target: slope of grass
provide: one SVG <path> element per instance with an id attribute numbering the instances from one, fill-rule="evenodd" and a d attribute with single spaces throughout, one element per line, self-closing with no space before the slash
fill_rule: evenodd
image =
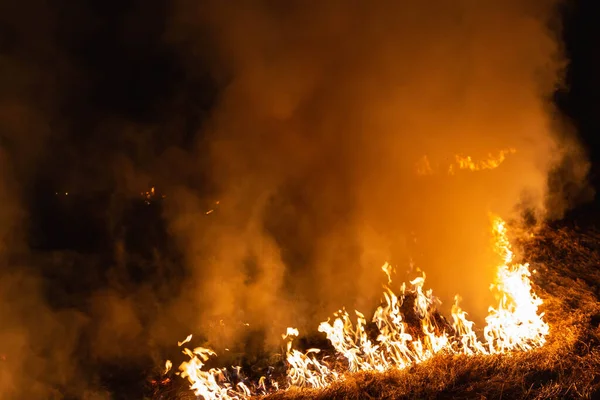
<path id="1" fill-rule="evenodd" d="M 567 399 L 600 398 L 600 233 L 596 231 L 581 232 L 576 229 L 556 229 L 546 228 L 535 237 L 521 244 L 523 254 L 537 272 L 533 276 L 536 291 L 544 300 L 543 310 L 551 327 L 547 344 L 543 347 L 526 353 L 520 352 L 505 355 L 475 356 L 440 354 L 425 363 L 403 370 L 392 370 L 385 373 L 363 373 L 345 374 L 344 379 L 323 390 L 292 389 L 275 393 L 265 398 L 273 400 L 306 399 L 472 399 Z M 166 391 L 155 391 L 154 399 L 195 398 L 188 392 L 171 387 L 169 395 Z"/>

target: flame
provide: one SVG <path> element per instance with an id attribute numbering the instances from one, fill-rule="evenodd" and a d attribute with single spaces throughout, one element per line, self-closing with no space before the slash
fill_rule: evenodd
<path id="1" fill-rule="evenodd" d="M 433 170 L 431 167 L 429 160 L 427 156 L 423 156 L 417 161 L 416 166 L 416 171 L 418 175 L 429 175 L 433 174 Z"/>
<path id="2" fill-rule="evenodd" d="M 184 344 L 190 342 L 193 336 L 192 335 L 191 333 L 190 335 L 189 335 L 182 341 L 178 342 L 178 347 L 180 347 Z"/>
<path id="3" fill-rule="evenodd" d="M 198 347 L 193 350 L 186 348 L 183 349 L 183 353 L 190 357 L 190 360 L 182 363 L 179 367 L 181 377 L 187 378 L 190 383 L 190 388 L 197 396 L 201 396 L 205 399 L 242 399 L 247 397 L 251 393 L 247 393 L 242 389 L 240 393 L 231 384 L 226 377 L 226 369 L 211 368 L 207 371 L 202 370 L 206 362 L 211 356 L 216 356 L 215 352 L 209 349 L 201 347 Z"/>
<path id="4" fill-rule="evenodd" d="M 171 370 L 172 366 L 172 362 L 169 360 L 168 359 L 165 363 L 165 368 L 163 374 L 166 374 Z"/>
<path id="5" fill-rule="evenodd" d="M 456 164 L 455 164 L 458 169 L 466 169 L 472 171 L 477 171 L 489 169 L 494 169 L 498 167 L 505 159 L 508 154 L 513 154 L 517 151 L 513 148 L 508 148 L 510 149 L 500 150 L 497 156 L 491 155 L 493 154 L 488 154 L 488 158 L 479 161 L 475 161 L 469 156 L 456 155 L 455 158 Z M 453 173 L 453 165 L 451 165 L 448 173 Z"/>
<path id="6" fill-rule="evenodd" d="M 504 262 L 497 270 L 496 282 L 491 285 L 491 289 L 497 292 L 499 299 L 499 304 L 497 308 L 490 307 L 488 316 L 486 320 L 487 325 L 484 331 L 490 353 L 500 353 L 513 349 L 526 350 L 543 345 L 549 330 L 548 324 L 543 321 L 543 313 L 538 314 L 538 307 L 544 303 L 532 290 L 530 278 L 529 264 L 513 264 L 513 254 L 510 243 L 507 238 L 507 233 L 504 221 L 498 217 L 492 217 L 496 241 L 495 251 L 502 257 Z"/>
<path id="7" fill-rule="evenodd" d="M 292 344 L 293 338 L 299 335 L 298 329 L 288 327 L 286 333 L 281 338 L 288 339 L 287 346 L 286 360 L 288 364 L 288 370 L 287 375 L 290 386 L 301 387 L 323 388 L 329 385 L 332 381 L 336 380 L 340 377 L 337 372 L 333 371 L 325 364 L 317 360 L 315 355 L 320 353 L 320 349 L 311 348 L 305 354 L 292 348 Z"/>
<path id="8" fill-rule="evenodd" d="M 489 153 L 486 158 L 480 160 L 476 160 L 471 156 L 467 156 L 458 154 L 454 156 L 454 161 L 449 164 L 447 168 L 448 175 L 454 175 L 457 170 L 467 170 L 475 172 L 475 171 L 490 170 L 497 168 L 503 163 L 508 155 L 516 153 L 516 149 L 512 148 L 508 148 L 499 151 L 497 155 Z M 427 156 L 423 156 L 416 162 L 415 166 L 417 175 L 430 175 L 434 174 L 434 170 L 431 166 L 430 160 Z"/>
<path id="9" fill-rule="evenodd" d="M 317 329 L 326 335 L 339 357 L 346 361 L 348 371 L 385 371 L 393 368 L 402 369 L 429 359 L 438 353 L 477 355 L 502 354 L 512 351 L 527 351 L 544 344 L 550 328 L 537 308 L 544 302 L 532 291 L 529 265 L 514 263 L 514 255 L 507 234 L 506 224 L 498 215 L 491 218 L 495 250 L 501 260 L 494 283 L 489 287 L 497 294 L 498 302 L 497 307 L 490 307 L 483 333 L 483 342 L 478 336 L 473 322 L 467 319 L 467 313 L 459 307 L 460 297 L 456 296 L 452 311 L 452 323 L 447 322 L 436 312 L 439 302 L 430 289 L 425 289 L 425 273 L 409 282 L 409 288 L 403 283 L 397 295 L 390 287 L 392 267 L 386 262 L 381 268 L 388 278 L 384 288 L 382 304 L 377 308 L 370 322 L 359 311 L 355 311 L 355 322 L 344 308 L 334 314 L 334 318 L 321 323 Z M 258 389 L 254 393 L 241 381 L 234 385 L 227 369 L 216 369 L 202 370 L 208 358 L 216 355 L 212 350 L 199 347 L 193 350 L 183 350 L 191 359 L 180 365 L 181 376 L 188 379 L 195 394 L 206 399 L 243 399 L 255 394 L 268 394 L 264 376 L 253 387 Z M 321 349 L 310 349 L 304 353 L 292 348 L 293 339 L 300 334 L 296 328 L 288 328 L 282 338 L 287 341 L 286 354 L 288 387 L 324 388 L 334 381 L 344 379 L 343 373 L 329 365 L 325 357 L 320 357 Z M 405 312 L 412 312 L 420 322 L 418 329 L 411 329 L 405 321 Z M 180 345 L 192 339 L 190 334 Z M 233 367 L 239 376 L 239 367 Z M 273 390 L 279 387 L 273 383 Z"/>
<path id="10" fill-rule="evenodd" d="M 382 267 L 382 269 L 386 275 L 388 280 L 388 284 L 391 284 L 392 280 L 391 275 L 394 270 L 392 266 L 388 263 L 386 262 Z"/>

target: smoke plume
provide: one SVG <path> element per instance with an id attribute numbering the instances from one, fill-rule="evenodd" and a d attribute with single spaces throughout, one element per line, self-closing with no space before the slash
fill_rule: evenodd
<path id="1" fill-rule="evenodd" d="M 110 253 L 124 242 L 117 234 L 109 234 L 108 246 L 100 252 L 71 250 L 82 235 L 69 233 L 77 221 L 58 212 L 52 206 L 59 203 L 73 215 L 81 205 L 79 200 L 87 190 L 93 199 L 97 192 L 114 190 L 112 207 L 98 207 L 98 201 L 86 210 L 80 222 L 91 242 L 103 242 L 89 222 L 95 218 L 110 231 L 112 221 L 121 226 L 126 207 L 119 207 L 119 196 L 131 196 L 122 188 L 132 177 L 120 165 L 139 161 L 131 157 L 118 157 L 126 148 L 118 138 L 135 129 L 143 133 L 148 124 L 140 123 L 132 118 L 117 118 L 114 111 L 104 111 L 92 101 L 95 75 L 74 55 L 78 40 L 88 39 L 88 33 L 80 30 L 75 40 L 68 29 L 77 29 L 73 16 L 84 17 L 83 6 L 57 9 L 42 1 L 29 0 L 21 3 L 2 2 L 0 10 L 0 399 L 63 399 L 67 398 L 90 399 L 109 398 L 106 375 L 119 375 L 123 372 L 115 367 L 107 374 L 105 366 L 108 358 L 118 366 L 143 357 L 151 369 L 154 348 L 146 331 L 140 332 L 140 323 L 147 329 L 161 289 L 159 280 L 132 285 L 129 276 L 121 277 L 124 267 Z M 47 218 L 54 219 L 43 235 L 38 232 Z M 154 258 L 158 269 L 165 264 L 160 256 Z M 124 391 L 113 398 L 133 398 Z M 145 375 L 132 385 L 144 386 Z M 55 242 L 51 245 L 37 243 L 43 236 L 44 242 Z M 65 238 L 73 242 L 66 246 L 60 241 Z"/>
<path id="2" fill-rule="evenodd" d="M 235 4 L 179 2 L 171 24 L 170 39 L 177 44 L 192 70 L 201 47 L 214 49 L 213 70 L 222 87 L 197 154 L 207 154 L 218 207 L 186 190 L 168 211 L 173 233 L 185 247 L 186 261 L 196 274 L 190 286 L 200 310 L 196 321 L 230 320 L 229 336 L 218 330 L 209 338 L 233 342 L 243 334 L 239 322 L 267 331 L 270 339 L 288 323 L 308 330 L 340 307 L 368 309 L 376 304 L 384 277 L 379 267 L 387 260 L 397 267 L 397 284 L 418 274 L 417 267 L 427 272 L 427 282 L 448 306 L 456 292 L 461 294 L 470 313 L 481 319 L 492 300 L 488 290 L 499 261 L 490 247 L 489 212 L 508 218 L 517 217 L 525 210 L 541 219 L 562 214 L 567 203 L 561 193 L 549 193 L 548 179 L 568 158 L 570 165 L 558 180 L 568 179 L 572 189 L 582 187 L 588 167 L 574 139 L 557 131 L 559 120 L 550 100 L 566 65 L 556 25 L 557 1 L 427 1 L 353 2 L 239 2 Z M 473 171 L 462 165 L 460 160 L 470 160 Z"/>

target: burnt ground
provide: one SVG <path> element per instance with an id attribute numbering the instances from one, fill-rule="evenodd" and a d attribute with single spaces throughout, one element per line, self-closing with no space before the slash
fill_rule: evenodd
<path id="1" fill-rule="evenodd" d="M 600 231 L 593 226 L 595 207 L 547 227 L 525 242 L 518 244 L 525 258 L 537 272 L 533 275 L 534 289 L 544 300 L 543 311 L 551 327 L 547 345 L 529 352 L 490 356 L 469 356 L 442 354 L 424 363 L 405 370 L 394 370 L 384 373 L 363 373 L 347 374 L 344 380 L 333 384 L 325 390 L 293 389 L 272 394 L 268 399 L 473 399 L 595 399 L 600 397 Z M 194 399 L 193 395 L 185 390 L 186 384 L 181 378 L 171 376 L 164 384 L 156 382 L 148 386 L 148 399 Z"/>

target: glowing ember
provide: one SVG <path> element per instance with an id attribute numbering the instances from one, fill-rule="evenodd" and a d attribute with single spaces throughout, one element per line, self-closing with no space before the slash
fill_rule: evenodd
<path id="1" fill-rule="evenodd" d="M 483 331 L 484 342 L 477 337 L 473 322 L 467 319 L 467 313 L 460 308 L 458 295 L 452 308 L 452 325 L 442 323 L 435 310 L 440 301 L 432 295 L 432 291 L 425 289 L 425 274 L 412 280 L 408 289 L 402 284 L 398 295 L 384 284 L 383 301 L 375 312 L 371 322 L 377 329 L 377 334 L 369 334 L 366 328 L 368 324 L 364 315 L 355 310 L 356 320 L 354 324 L 349 313 L 342 309 L 335 314 L 333 321 L 329 320 L 320 324 L 318 330 L 326 335 L 338 355 L 345 358 L 349 372 L 366 371 L 383 371 L 393 368 L 401 369 L 424 361 L 441 352 L 458 353 L 469 355 L 495 354 L 518 350 L 526 351 L 543 345 L 550 328 L 537 309 L 543 301 L 531 291 L 529 264 L 515 264 L 504 221 L 493 215 L 492 220 L 495 248 L 502 261 L 491 289 L 497 293 L 498 305 L 490 308 Z M 267 393 L 264 376 L 251 387 L 258 388 L 253 392 L 240 379 L 236 385 L 231 378 L 232 374 L 225 369 L 202 370 L 208 358 L 216 355 L 212 350 L 201 348 L 183 350 L 190 360 L 180 365 L 181 376 L 188 379 L 195 394 L 206 399 L 239 399 Z M 342 372 L 332 369 L 326 362 L 326 357 L 319 358 L 321 349 L 309 349 L 305 354 L 292 348 L 292 340 L 299 335 L 298 330 L 289 327 L 283 337 L 287 342 L 288 387 L 302 387 L 323 388 L 336 380 L 343 379 Z M 420 322 L 420 329 L 410 334 L 402 309 L 407 299 L 413 300 L 412 311 Z M 387 262 L 382 268 L 390 285 L 392 268 Z M 180 345 L 191 341 L 190 334 Z M 239 367 L 233 367 L 239 376 Z"/>

